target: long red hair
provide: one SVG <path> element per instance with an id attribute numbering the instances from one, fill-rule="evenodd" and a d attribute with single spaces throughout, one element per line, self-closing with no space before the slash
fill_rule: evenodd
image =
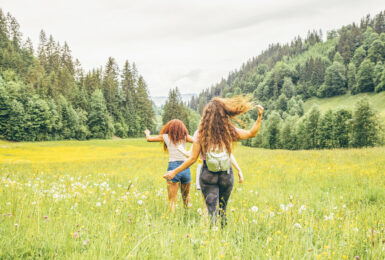
<path id="1" fill-rule="evenodd" d="M 162 128 L 160 132 L 161 135 L 166 134 L 168 134 L 169 139 L 175 144 L 177 144 L 181 142 L 182 141 L 186 141 L 186 139 L 189 133 L 186 127 L 182 121 L 177 119 L 173 119 L 166 123 Z M 164 142 L 164 150 L 167 150 L 167 146 Z"/>

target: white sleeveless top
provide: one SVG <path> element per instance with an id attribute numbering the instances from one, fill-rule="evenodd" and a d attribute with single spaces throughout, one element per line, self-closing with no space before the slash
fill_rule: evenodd
<path id="1" fill-rule="evenodd" d="M 176 161 L 185 161 L 186 159 L 186 157 L 177 149 L 177 145 L 175 144 L 169 139 L 168 134 L 163 134 L 163 136 L 162 136 L 165 143 L 166 144 L 169 155 L 169 162 Z M 186 150 L 186 143 L 185 141 L 181 141 L 178 145 L 178 146 L 182 145 Z"/>

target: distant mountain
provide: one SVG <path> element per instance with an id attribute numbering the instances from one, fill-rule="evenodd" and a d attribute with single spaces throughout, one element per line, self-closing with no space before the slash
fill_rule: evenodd
<path id="1" fill-rule="evenodd" d="M 167 96 L 154 96 L 150 98 L 155 104 L 158 107 L 160 107 L 164 105 L 167 99 Z M 182 101 L 186 103 L 190 101 L 192 97 L 197 97 L 197 94 L 193 94 L 189 93 L 191 94 L 181 94 L 182 100 Z"/>

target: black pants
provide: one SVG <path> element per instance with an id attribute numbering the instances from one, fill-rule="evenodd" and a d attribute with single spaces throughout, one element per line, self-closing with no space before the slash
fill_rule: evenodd
<path id="1" fill-rule="evenodd" d="M 210 172 L 207 167 L 206 163 L 204 162 L 201 170 L 200 179 L 199 179 L 202 192 L 203 193 L 211 220 L 211 224 L 216 223 L 218 212 L 221 217 L 221 222 L 222 228 L 226 223 L 226 211 L 227 205 L 234 183 L 234 177 L 232 168 L 230 168 L 230 173 L 227 173 L 227 171 L 221 172 Z"/>

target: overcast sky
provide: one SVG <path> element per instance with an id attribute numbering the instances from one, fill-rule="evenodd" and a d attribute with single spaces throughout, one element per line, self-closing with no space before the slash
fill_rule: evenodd
<path id="1" fill-rule="evenodd" d="M 120 69 L 125 59 L 137 64 L 138 69 L 148 84 L 151 96 L 166 96 L 169 89 L 178 86 L 182 93 L 195 93 L 216 83 L 250 58 L 257 55 L 271 43 L 285 43 L 291 41 L 297 35 L 305 36 L 308 30 L 321 29 L 325 32 L 360 19 L 367 14 L 373 15 L 385 9 L 385 0 L 324 0 L 320 1 L 310 0 L 294 0 L 212 1 L 188 1 L 102 0 L 0 0 L 0 8 L 16 17 L 20 24 L 23 36 L 31 38 L 36 49 L 40 30 L 44 29 L 47 34 L 52 34 L 57 42 L 67 41 L 75 57 L 79 58 L 84 69 L 88 70 L 105 64 L 109 55 L 117 59 Z"/>

